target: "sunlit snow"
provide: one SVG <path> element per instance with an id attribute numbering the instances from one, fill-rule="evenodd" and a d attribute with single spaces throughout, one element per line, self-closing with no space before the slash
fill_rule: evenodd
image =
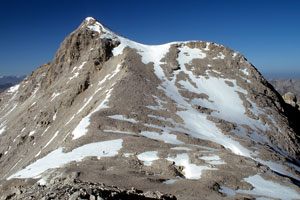
<path id="1" fill-rule="evenodd" d="M 106 141 L 87 144 L 82 146 L 75 149 L 70 152 L 66 153 L 63 152 L 63 148 L 61 147 L 51 152 L 43 158 L 39 159 L 25 168 L 7 178 L 9 179 L 16 178 L 36 178 L 40 177 L 41 173 L 42 173 L 49 169 L 56 168 L 60 167 L 72 161 L 81 162 L 84 158 L 94 156 L 100 159 L 103 157 L 111 157 L 117 155 L 119 150 L 122 148 L 122 144 L 123 140 L 121 139 L 117 139 L 113 140 Z"/>
<path id="2" fill-rule="evenodd" d="M 175 165 L 184 167 L 183 172 L 184 172 L 184 176 L 188 179 L 200 179 L 203 170 L 216 170 L 215 168 L 211 168 L 206 166 L 199 166 L 192 163 L 190 161 L 188 154 L 184 153 L 182 154 L 178 154 L 175 158 L 169 157 L 168 156 L 167 160 L 176 162 L 175 163 Z"/>
<path id="3" fill-rule="evenodd" d="M 153 161 L 157 160 L 160 158 L 157 155 L 157 151 L 150 151 L 142 153 L 138 155 L 137 154 L 137 158 L 142 161 L 143 161 L 145 166 L 151 166 Z"/>
<path id="4" fill-rule="evenodd" d="M 297 191 L 293 189 L 275 182 L 263 179 L 260 175 L 256 175 L 243 179 L 247 182 L 251 184 L 254 188 L 251 190 L 237 190 L 238 193 L 250 194 L 255 195 L 266 197 L 269 197 L 277 199 L 283 199 L 287 200 L 296 199 L 300 199 L 300 195 Z"/>

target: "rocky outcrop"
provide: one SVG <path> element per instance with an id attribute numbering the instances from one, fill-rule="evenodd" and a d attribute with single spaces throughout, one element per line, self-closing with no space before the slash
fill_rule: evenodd
<path id="1" fill-rule="evenodd" d="M 107 186 L 103 184 L 97 183 L 83 182 L 79 180 L 75 179 L 71 182 L 65 183 L 61 181 L 57 180 L 51 184 L 46 185 L 42 185 L 39 183 L 30 186 L 26 185 L 18 186 L 13 186 L 5 190 L 1 189 L 1 200 L 17 200 L 21 199 L 44 200 L 56 199 L 81 200 L 116 200 L 114 199 L 131 200 L 133 199 L 138 200 L 174 200 L 178 199 L 174 196 L 169 194 L 163 194 L 157 191 L 155 192 L 145 192 L 132 188 L 128 190 L 118 188 L 117 186 Z"/>
<path id="2" fill-rule="evenodd" d="M 294 107 L 298 109 L 299 109 L 300 103 L 300 99 L 297 99 L 297 96 L 291 92 L 288 92 L 286 93 L 282 96 L 284 100 L 287 104 L 289 104 Z"/>

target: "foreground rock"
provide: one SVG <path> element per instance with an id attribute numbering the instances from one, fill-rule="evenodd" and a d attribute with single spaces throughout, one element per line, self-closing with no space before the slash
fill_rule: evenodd
<path id="1" fill-rule="evenodd" d="M 85 200 L 83 199 L 92 200 L 114 200 L 119 199 L 126 200 L 130 200 L 134 199 L 139 200 L 176 200 L 176 196 L 165 194 L 158 192 L 145 192 L 141 191 L 134 188 L 127 190 L 121 189 L 115 186 L 106 186 L 103 184 L 97 184 L 85 182 L 80 181 L 75 179 L 72 183 L 66 183 L 58 180 L 52 184 L 44 185 L 37 183 L 33 185 L 12 186 L 9 188 L 2 188 L 2 197 L 0 197 L 1 200 L 10 200 L 29 199 L 44 200 L 57 199 L 80 200 Z"/>

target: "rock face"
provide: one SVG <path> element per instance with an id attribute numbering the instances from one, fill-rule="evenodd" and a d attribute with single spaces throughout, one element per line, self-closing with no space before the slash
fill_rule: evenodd
<path id="1" fill-rule="evenodd" d="M 300 151 L 299 134 L 299 126 L 295 117 L 299 113 L 288 106 L 279 94 L 241 54 L 219 44 L 199 41 L 177 42 L 160 45 L 143 45 L 122 37 L 111 31 L 92 18 L 86 18 L 79 27 L 67 37 L 58 50 L 53 61 L 40 67 L 18 85 L 10 88 L 0 95 L 0 172 L 1 184 L 0 193 L 4 199 L 15 199 L 27 197 L 32 189 L 45 185 L 42 192 L 30 195 L 37 199 L 44 198 L 51 190 L 57 196 L 60 190 L 53 190 L 54 184 L 59 183 L 63 189 L 73 186 L 69 180 L 76 180 L 80 183 L 78 187 L 84 189 L 86 183 L 114 185 L 127 192 L 133 187 L 145 191 L 157 191 L 174 195 L 179 199 L 245 199 L 260 198 L 300 199 L 299 155 Z M 9 189 L 12 184 L 24 188 L 23 193 Z M 56 182 L 58 176 L 60 181 Z"/>
<path id="2" fill-rule="evenodd" d="M 288 92 L 286 93 L 282 96 L 285 102 L 298 109 L 299 109 L 300 101 L 298 98 L 297 100 L 297 96 L 291 92 Z"/>

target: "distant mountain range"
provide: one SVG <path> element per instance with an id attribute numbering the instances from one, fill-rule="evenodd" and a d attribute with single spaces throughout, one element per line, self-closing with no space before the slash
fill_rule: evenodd
<path id="1" fill-rule="evenodd" d="M 0 76 L 0 92 L 1 92 L 10 87 L 16 84 L 17 84 L 23 80 L 26 76 Z"/>
<path id="2" fill-rule="evenodd" d="M 280 94 L 283 95 L 288 92 L 292 92 L 293 93 L 298 97 L 300 97 L 300 80 L 298 79 L 270 79 L 269 81 Z"/>

